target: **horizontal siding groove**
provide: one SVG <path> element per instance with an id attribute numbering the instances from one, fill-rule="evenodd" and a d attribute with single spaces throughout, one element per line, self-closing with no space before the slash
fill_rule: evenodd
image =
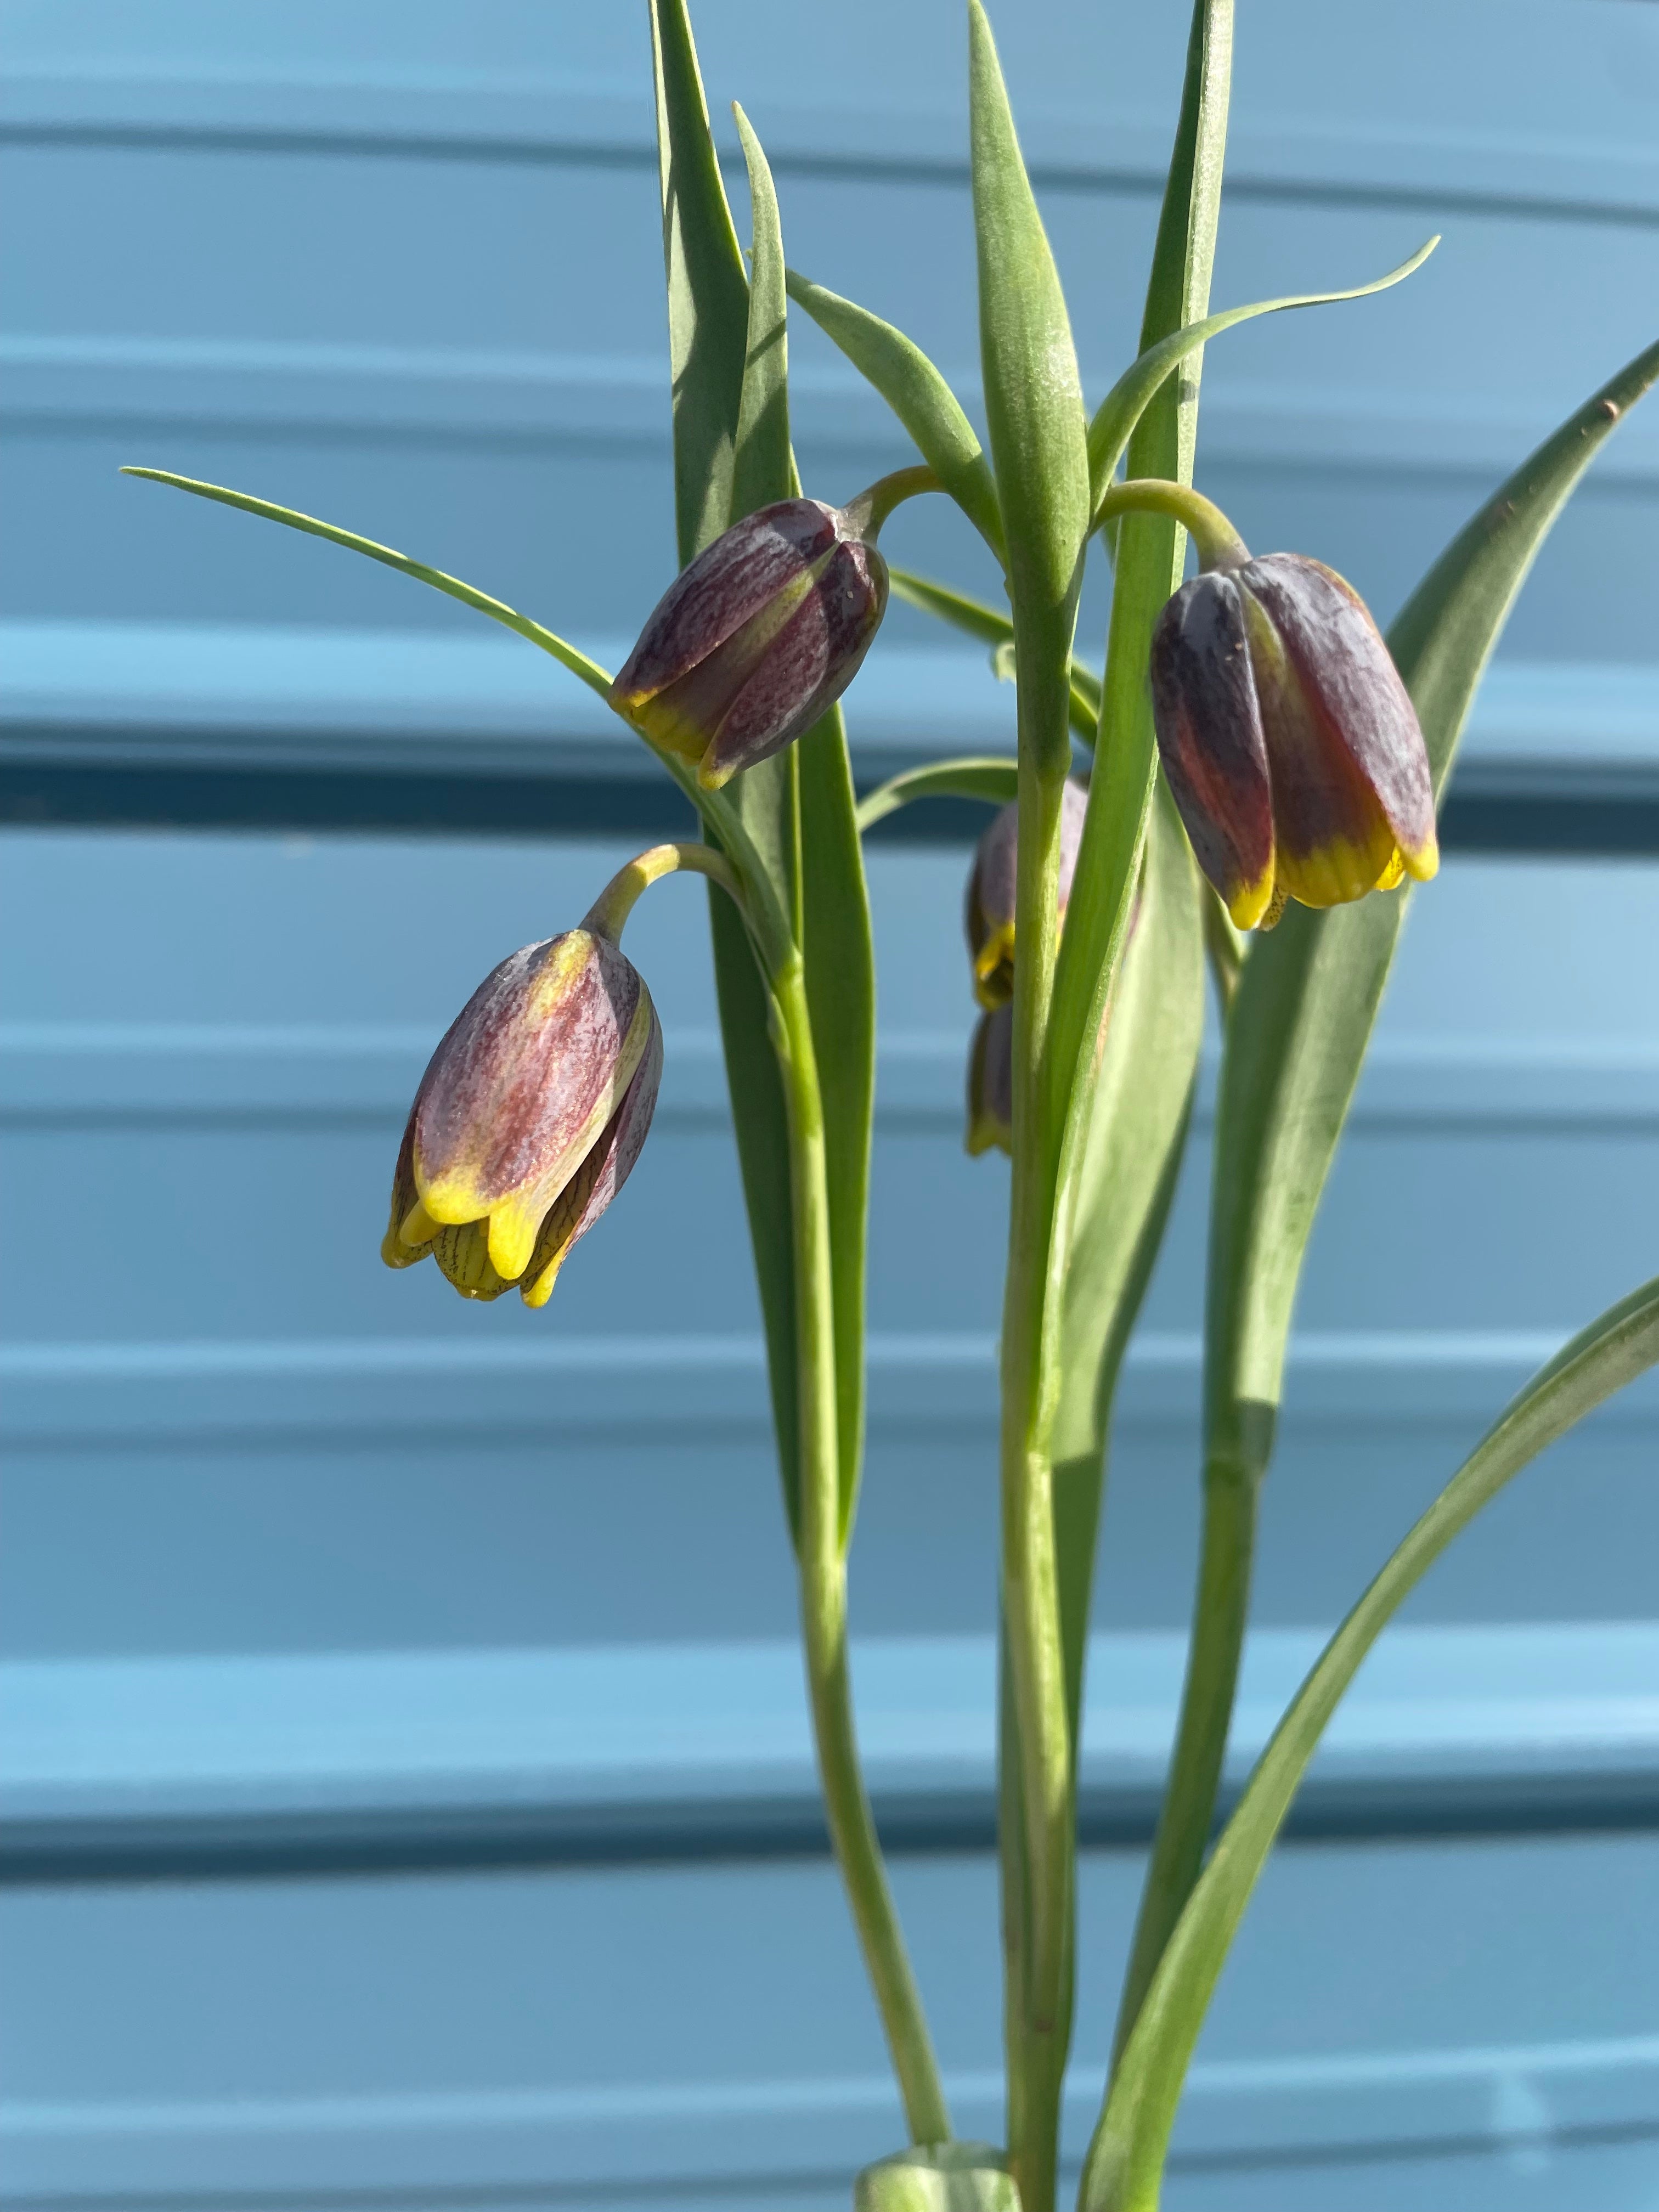
<path id="1" fill-rule="evenodd" d="M 382 1438 L 540 1429 L 546 1424 L 549 1386 L 556 1382 L 562 1433 L 619 1441 L 644 1433 L 765 1435 L 770 1419 L 760 1339 L 757 1337 L 588 1334 L 475 1341 L 456 1336 L 313 1340 L 10 1343 L 0 1348 L 0 1436 L 10 1448 L 98 1442 L 137 1449 L 167 1439 L 254 1435 L 271 1438 L 368 1436 Z M 1286 1427 L 1314 1423 L 1458 1424 L 1491 1415 L 1559 1348 L 1566 1331 L 1306 1334 L 1292 1341 L 1287 1383 Z M 995 1424 L 997 1401 L 994 1337 L 970 1332 L 910 1336 L 876 1330 L 869 1340 L 869 1420 L 876 1436 L 922 1423 L 933 1435 L 979 1433 Z M 1118 1431 L 1186 1430 L 1194 1422 L 1202 1347 L 1197 1335 L 1146 1332 L 1131 1346 L 1118 1396 Z M 1659 1382 L 1634 1383 L 1596 1418 L 1602 1424 L 1651 1425 L 1659 1406 Z"/>
<path id="2" fill-rule="evenodd" d="M 351 432 L 376 438 L 590 444 L 605 439 L 666 453 L 670 434 L 662 362 L 657 357 L 321 343 L 12 333 L 0 340 L 0 421 L 89 428 L 113 425 Z M 1504 470 L 1553 427 L 1551 406 L 1459 404 L 1454 395 L 1233 379 L 1221 366 L 1205 403 L 1206 464 L 1295 465 L 1336 469 L 1433 468 L 1467 477 Z M 852 373 L 806 362 L 791 374 L 797 434 L 808 443 L 898 450 L 906 441 L 885 405 Z M 1650 486 L 1659 478 L 1659 433 L 1640 416 L 1597 462 L 1598 483 Z M 942 363 L 965 406 L 981 412 L 977 371 L 969 364 Z M 1109 375 L 1085 362 L 1085 384 L 1103 392 Z"/>
<path id="3" fill-rule="evenodd" d="M 14 143 L 493 162 L 654 165 L 651 112 L 635 82 L 599 76 L 577 80 L 530 67 L 513 76 L 457 66 L 420 72 L 286 75 L 280 67 L 89 71 L 14 62 L 0 81 L 0 137 Z M 1574 128 L 1567 87 L 1564 114 L 1485 132 L 1466 121 L 1455 130 L 1373 116 L 1330 120 L 1251 112 L 1248 97 L 1229 139 L 1228 184 L 1233 193 L 1327 200 L 1333 189 L 1379 208 L 1435 203 L 1581 222 L 1659 223 L 1659 161 L 1638 130 Z M 882 176 L 956 189 L 966 182 L 965 121 L 954 101 L 808 100 L 764 86 L 748 93 L 778 171 Z M 1158 191 L 1168 155 L 1168 117 L 1152 106 L 1117 106 L 1096 117 L 1040 94 L 1020 102 L 1032 173 L 1039 189 L 1099 194 Z M 724 159 L 735 166 L 738 148 L 722 104 L 712 103 Z"/>
<path id="4" fill-rule="evenodd" d="M 9 761 L 96 764 L 261 767 L 658 777 L 656 763 L 586 687 L 516 639 L 308 626 L 58 621 L 0 621 L 0 730 Z M 1489 671 L 1476 702 L 1462 754 L 1473 769 L 1524 789 L 1528 779 L 1659 775 L 1659 665 L 1501 660 Z M 1012 750 L 1012 689 L 992 680 L 984 654 L 974 648 L 883 641 L 849 697 L 849 733 L 860 775 L 963 750 Z M 607 667 L 620 665 L 630 641 L 614 635 L 578 640 Z"/>
<path id="5" fill-rule="evenodd" d="M 467 2192 L 578 2186 L 617 2191 L 729 2185 L 800 2189 L 890 2149 L 901 2130 L 891 2085 L 879 2075 L 748 2081 L 668 2081 L 559 2089 L 430 2090 L 362 2095 L 0 2104 L 8 2201 L 70 2203 L 113 2189 L 120 2203 L 142 2206 L 163 2193 L 281 2189 L 286 2201 L 352 2187 Z M 1636 2037 L 1382 2052 L 1335 2059 L 1315 2053 L 1254 2062 L 1199 2060 L 1188 2077 L 1172 2167 L 1382 2152 L 1426 2154 L 1438 2145 L 1540 2158 L 1553 2141 L 1659 2132 L 1659 2038 Z M 961 2131 L 994 2140 L 1000 2122 L 1001 2080 L 988 2069 L 950 2073 L 945 2084 Z M 1103 2062 L 1080 2059 L 1066 2084 L 1065 2125 L 1071 2160 L 1082 2150 L 1097 2113 Z"/>
<path id="6" fill-rule="evenodd" d="M 823 1850 L 817 1778 L 795 1644 L 760 1641 L 508 1650 L 17 1662 L 0 1665 L 0 1874 L 13 1881 L 130 1878 L 145 1871 L 239 1875 L 355 1867 L 752 1856 Z M 1304 1832 L 1368 1835 L 1659 1824 L 1659 1626 L 1606 1624 L 1392 1629 L 1331 1725 L 1300 1803 Z M 908 1849 L 990 1848 L 994 1834 L 994 1642 L 988 1636 L 857 1640 L 854 1666 L 867 1778 L 891 1841 Z M 1080 1781 L 1084 1831 L 1096 1844 L 1149 1836 L 1185 1667 L 1183 1636 L 1139 1631 L 1092 1638 Z M 1236 1790 L 1323 1640 L 1319 1632 L 1284 1629 L 1252 1636 L 1227 1773 Z"/>
<path id="7" fill-rule="evenodd" d="M 0 1022 L 0 1126 L 42 1126 L 61 1121 L 339 1121 L 401 1119 L 441 1032 L 436 1026 L 393 1025 Z M 1384 1035 L 1371 1054 L 1353 1112 L 1358 1129 L 1594 1132 L 1659 1129 L 1659 1046 L 1543 1033 L 1487 1040 Z M 890 1032 L 878 1042 L 878 1119 L 884 1127 L 955 1130 L 960 1121 L 968 1024 L 959 1029 Z M 670 1029 L 666 1037 L 659 1126 L 704 1127 L 729 1118 L 726 1078 L 718 1036 L 711 1030 Z M 1212 1048 L 1203 1058 L 1197 1111 L 1200 1127 L 1212 1121 L 1218 1059 Z"/>

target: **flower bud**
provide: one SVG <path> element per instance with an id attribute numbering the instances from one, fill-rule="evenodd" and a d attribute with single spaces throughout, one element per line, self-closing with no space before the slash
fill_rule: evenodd
<path id="1" fill-rule="evenodd" d="M 887 565 L 877 548 L 860 534 L 850 513 L 799 497 L 763 507 L 730 527 L 681 572 L 653 613 L 608 696 L 613 707 L 660 746 L 695 763 L 703 787 L 718 789 L 734 774 L 775 755 L 806 731 L 838 699 L 855 674 L 885 611 L 889 590 Z"/>
<path id="2" fill-rule="evenodd" d="M 980 840 L 967 888 L 964 920 L 973 966 L 975 998 L 988 1011 L 1006 1003 L 1012 996 L 1017 872 L 1018 806 L 1012 803 L 1000 810 Z M 1068 901 L 1087 807 L 1087 788 L 1073 778 L 1063 787 L 1058 905 L 1062 920 Z"/>
<path id="3" fill-rule="evenodd" d="M 1012 1004 L 1006 1001 L 981 1016 L 972 1041 L 968 1068 L 965 1148 L 969 1157 L 977 1157 L 994 1148 L 1012 1155 Z"/>
<path id="4" fill-rule="evenodd" d="M 1431 878 L 1438 865 L 1432 788 L 1425 744 L 1412 702 L 1364 602 L 1335 572 L 1305 556 L 1279 553 L 1199 574 L 1169 600 L 1153 632 L 1151 672 L 1155 723 L 1163 764 L 1198 861 L 1239 927 L 1271 927 L 1290 897 L 1315 908 L 1349 902 L 1403 878 Z"/>
<path id="5" fill-rule="evenodd" d="M 420 1084 L 398 1158 L 382 1258 L 394 1268 L 410 1265 L 431 1253 L 447 1279 L 465 1297 L 493 1300 L 516 1281 L 526 1305 L 544 1304 L 569 1249 L 602 1213 L 629 1174 L 651 1123 L 663 1061 L 659 1024 L 642 978 L 608 939 L 583 927 L 514 952 L 485 979 L 441 1042 Z"/>

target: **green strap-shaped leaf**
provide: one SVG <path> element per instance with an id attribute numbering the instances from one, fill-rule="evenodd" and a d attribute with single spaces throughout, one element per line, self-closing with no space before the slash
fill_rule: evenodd
<path id="1" fill-rule="evenodd" d="M 866 1254 L 874 1106 L 876 978 L 871 920 L 850 761 L 839 704 L 799 741 L 804 928 L 808 1000 L 824 1120 L 834 1309 L 842 1542 L 850 1538 L 862 1459 L 864 1416 Z"/>
<path id="2" fill-rule="evenodd" d="M 833 1299 L 841 1527 L 843 1543 L 850 1534 L 863 1454 L 866 1258 L 875 1070 L 873 945 L 851 770 L 841 708 L 837 706 L 784 754 L 733 780 L 750 834 L 776 853 L 778 878 L 791 890 L 795 932 L 805 957 L 807 994 L 823 1120 Z M 799 490 L 790 444 L 787 390 L 786 273 L 775 189 L 759 139 L 739 108 L 735 114 L 747 164 L 753 214 L 753 253 L 744 374 L 734 475 L 732 518 Z M 775 1232 L 767 1231 L 774 1267 L 793 1261 L 787 1208 Z M 764 1028 L 744 1014 L 745 1066 L 757 1051 L 772 1055 Z"/>
<path id="3" fill-rule="evenodd" d="M 1089 520 L 1086 430 L 1073 337 L 1062 289 L 1019 149 L 992 33 L 980 0 L 969 0 L 970 133 L 985 408 L 1006 545 L 1006 558 L 1017 631 L 1030 626 L 1045 662 L 1056 655 L 1063 673 L 1074 619 L 1081 553 Z M 1023 687 L 1038 704 L 1040 686 L 1051 672 L 1032 667 Z M 1055 732 L 1042 728 L 1045 769 L 1056 742 Z M 1064 712 L 1058 718 L 1058 742 L 1063 746 Z"/>
<path id="4" fill-rule="evenodd" d="M 668 308 L 677 533 L 681 567 L 727 526 L 731 514 L 735 453 L 747 351 L 749 313 L 748 284 L 714 144 L 685 0 L 650 0 Z"/>
<path id="5" fill-rule="evenodd" d="M 1013 757 L 970 757 L 941 762 L 896 776 L 870 793 L 858 805 L 856 819 L 860 831 L 865 831 L 904 806 L 919 799 L 949 797 L 982 800 L 998 807 L 1012 801 L 1017 794 L 1018 766 Z"/>
<path id="6" fill-rule="evenodd" d="M 1054 1011 L 1044 1077 L 1044 1118 L 1062 1177 L 1077 1146 L 1075 1122 L 1087 1084 L 1087 1039 L 1095 1034 L 1121 949 L 1154 782 L 1155 745 L 1146 672 L 1152 625 L 1184 570 L 1185 533 L 1163 516 L 1131 515 L 1120 526 L 1095 770 L 1055 979 Z M 1206 316 L 1230 102 L 1233 0 L 1194 0 L 1182 103 L 1143 315 L 1140 355 Z M 1180 376 L 1161 380 L 1139 417 L 1128 450 L 1133 473 L 1191 483 L 1202 351 L 1188 354 Z"/>
<path id="7" fill-rule="evenodd" d="M 465 582 L 368 538 L 271 501 L 169 471 L 147 467 L 126 466 L 119 473 L 165 484 L 283 525 L 353 550 L 434 588 L 491 618 L 540 647 L 607 700 L 612 677 L 589 657 L 536 622 Z"/>
<path id="8" fill-rule="evenodd" d="M 1437 234 L 1401 265 L 1376 280 L 1348 289 L 1281 297 L 1236 307 L 1192 322 L 1147 348 L 1118 380 L 1094 413 L 1088 433 L 1092 495 L 1097 504 L 1109 485 L 1149 404 L 1177 367 L 1211 339 L 1249 320 L 1276 313 L 1361 299 L 1393 287 L 1421 266 L 1440 241 Z M 1133 465 L 1130 474 L 1142 473 Z"/>
<path id="9" fill-rule="evenodd" d="M 787 276 L 789 296 L 809 314 L 888 403 L 944 487 L 1000 558 L 1002 530 L 995 483 L 972 425 L 942 374 L 909 337 L 874 314 L 791 270 Z"/>
<path id="10" fill-rule="evenodd" d="M 1255 943 L 1243 967 L 1223 1060 L 1212 1212 L 1211 1307 L 1206 1323 L 1206 1442 L 1209 1451 L 1264 1467 L 1271 1445 L 1296 1289 L 1314 1218 L 1357 1081 L 1411 895 L 1402 890 L 1319 913 L 1292 903 L 1278 928 Z M 1502 485 L 1437 562 L 1390 629 L 1389 642 L 1421 719 L 1437 793 L 1443 788 L 1480 675 L 1538 548 L 1601 441 L 1659 375 L 1659 344 L 1639 355 L 1589 399 Z"/>
<path id="11" fill-rule="evenodd" d="M 1109 1011 L 1082 1158 L 1075 1181 L 1068 1263 L 1060 1289 L 1061 1393 L 1051 1440 L 1072 1742 L 1077 1740 L 1093 1565 L 1112 1404 L 1121 1361 L 1162 1240 L 1183 1151 L 1204 1025 L 1205 965 L 1200 881 L 1182 828 L 1165 790 L 1153 809 L 1134 923 Z"/>
<path id="12" fill-rule="evenodd" d="M 1155 2212 L 1172 2123 L 1207 2005 L 1240 1920 L 1323 1730 L 1364 1659 L 1404 1600 L 1451 1541 L 1517 1472 L 1611 1395 L 1659 1359 L 1659 1279 L 1622 1300 L 1578 1334 L 1517 1396 L 1405 1539 L 1331 1640 L 1285 1714 L 1182 1914 L 1142 2005 L 1087 2156 L 1080 2197 L 1082 2212 Z"/>
<path id="13" fill-rule="evenodd" d="M 651 0 L 672 392 L 677 536 L 682 567 L 730 524 L 750 348 L 750 288 L 725 192 L 684 0 Z M 786 1504 L 793 1529 L 797 1518 L 799 1435 L 789 1153 L 782 1085 L 768 1033 L 768 994 L 738 917 L 716 891 L 709 899 L 717 994 L 737 1145 L 756 1263 Z M 769 763 L 733 779 L 726 789 L 747 835 L 756 836 L 769 881 L 786 915 L 793 915 L 793 802 L 787 772 Z M 752 398 L 745 491 L 755 504 L 769 416 L 766 400 Z M 771 398 L 773 363 L 763 345 L 757 351 L 757 388 Z M 764 232 L 764 199 L 757 201 L 757 228 Z M 787 496 L 787 482 L 766 496 Z"/>

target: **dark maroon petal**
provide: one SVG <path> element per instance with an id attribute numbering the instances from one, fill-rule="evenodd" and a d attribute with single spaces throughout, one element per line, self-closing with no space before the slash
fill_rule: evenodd
<path id="1" fill-rule="evenodd" d="M 714 736 L 706 765 L 732 774 L 775 754 L 811 726 L 842 694 L 859 670 L 884 612 L 888 596 L 887 568 L 879 553 L 855 540 L 839 544 L 815 586 L 769 645 L 762 659 L 738 690 Z"/>
<path id="2" fill-rule="evenodd" d="M 1415 853 L 1433 847 L 1435 830 L 1433 794 L 1425 748 L 1413 705 L 1365 605 L 1341 577 L 1315 560 L 1292 554 L 1275 554 L 1249 562 L 1237 573 L 1238 580 L 1267 615 L 1282 643 L 1322 738 L 1340 747 L 1387 819 L 1398 845 Z M 1315 848 L 1335 836 L 1363 843 L 1365 826 L 1353 818 L 1356 807 L 1369 811 L 1353 787 L 1353 780 L 1332 766 L 1330 820 L 1298 822 L 1298 842 Z"/>
<path id="3" fill-rule="evenodd" d="M 1018 806 L 1012 803 L 999 810 L 981 837 L 967 887 L 964 919 L 969 951 L 977 972 L 981 951 L 994 937 L 1002 937 L 1006 956 L 990 974 L 977 978 L 978 988 L 994 1003 L 1012 994 L 1012 936 L 1016 910 L 1018 846 Z M 1062 790 L 1058 907 L 1062 919 L 1068 903 L 1087 810 L 1087 788 L 1074 778 L 1069 778 Z"/>
<path id="4" fill-rule="evenodd" d="M 1238 588 L 1229 574 L 1208 572 L 1185 584 L 1166 605 L 1155 627 L 1150 662 L 1155 726 L 1163 766 L 1200 866 L 1229 906 L 1270 881 L 1273 865 L 1273 828 L 1266 747 L 1247 645 L 1245 611 Z"/>
<path id="5" fill-rule="evenodd" d="M 632 653 L 611 686 L 617 703 L 653 696 L 684 676 L 750 621 L 836 541 L 838 512 L 814 501 L 796 498 L 761 508 L 723 532 L 678 576 L 649 617 Z"/>

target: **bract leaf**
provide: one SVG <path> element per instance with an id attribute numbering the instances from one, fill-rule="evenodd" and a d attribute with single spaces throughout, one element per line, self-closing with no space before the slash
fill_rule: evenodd
<path id="1" fill-rule="evenodd" d="M 1095 411 L 1088 432 L 1092 496 L 1097 505 L 1109 483 L 1147 405 L 1178 366 L 1212 338 L 1239 325 L 1271 313 L 1361 299 L 1393 287 L 1419 269 L 1440 242 L 1437 234 L 1400 265 L 1375 281 L 1346 289 L 1275 298 L 1220 312 L 1188 324 L 1147 348 L 1118 380 Z"/>
<path id="2" fill-rule="evenodd" d="M 788 295 L 817 323 L 888 403 L 941 483 L 1000 559 L 1002 551 L 1002 529 L 995 483 L 973 427 L 941 372 L 907 335 L 867 310 L 791 270 L 787 274 Z"/>
<path id="3" fill-rule="evenodd" d="M 1587 1414 L 1659 1358 L 1659 1279 L 1612 1307 L 1571 1340 L 1519 1394 L 1403 1540 L 1331 1640 L 1285 1711 L 1182 1911 L 1139 2009 L 1088 2154 L 1079 2199 L 1082 2212 L 1153 2212 L 1178 2100 L 1207 2006 L 1237 1926 L 1325 1727 L 1379 1634 L 1430 1566 L 1513 1476 Z"/>
<path id="4" fill-rule="evenodd" d="M 934 763 L 896 776 L 871 792 L 857 806 L 857 823 L 861 833 L 915 800 L 940 797 L 981 799 L 998 807 L 1013 801 L 1017 795 L 1018 763 L 1011 757 L 968 757 Z"/>
<path id="5" fill-rule="evenodd" d="M 280 524 L 359 553 L 423 583 L 483 613 L 540 647 L 607 700 L 612 678 L 598 663 L 540 624 L 465 582 L 368 538 L 275 502 L 163 470 L 130 465 L 118 472 L 132 477 L 161 483 Z"/>

